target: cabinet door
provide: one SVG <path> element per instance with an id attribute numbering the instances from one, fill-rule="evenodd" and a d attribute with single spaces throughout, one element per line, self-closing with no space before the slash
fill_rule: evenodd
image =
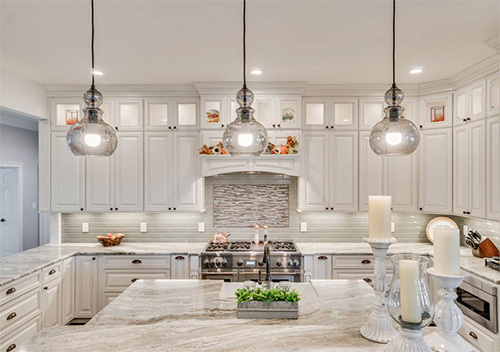
<path id="1" fill-rule="evenodd" d="M 303 176 L 299 178 L 299 207 L 301 211 L 322 211 L 329 210 L 328 188 L 329 184 L 328 172 L 329 158 L 329 133 L 325 132 L 303 131 Z"/>
<path id="2" fill-rule="evenodd" d="M 402 156 L 388 157 L 387 162 L 387 169 L 388 177 L 387 192 L 392 198 L 392 207 L 393 211 L 415 211 L 417 208 L 417 159 L 417 153 L 413 153 L 412 155 L 401 157 Z"/>
<path id="3" fill-rule="evenodd" d="M 314 258 L 314 279 L 332 279 L 332 257 L 329 255 L 315 255 Z"/>
<path id="4" fill-rule="evenodd" d="M 419 117 L 420 115 L 419 124 L 420 128 L 426 129 L 431 128 L 439 128 L 451 126 L 453 119 L 453 113 L 452 96 L 451 92 L 446 94 L 440 94 L 427 96 L 419 98 L 420 102 Z M 464 108 L 467 112 L 467 104 L 466 100 L 463 100 Z M 468 99 L 466 94 L 464 99 Z"/>
<path id="5" fill-rule="evenodd" d="M 166 129 L 171 128 L 174 124 L 172 113 L 172 107 L 173 103 L 167 99 L 149 99 L 145 101 L 145 130 Z"/>
<path id="6" fill-rule="evenodd" d="M 332 151 L 330 158 L 331 169 L 329 178 L 331 190 L 329 206 L 334 208 L 335 211 L 357 211 L 358 207 L 358 132 L 330 132 L 331 136 L 331 145 L 329 149 Z"/>
<path id="7" fill-rule="evenodd" d="M 223 132 L 221 131 L 202 131 L 201 134 L 201 144 L 209 146 L 214 146 L 221 142 L 222 142 Z"/>
<path id="8" fill-rule="evenodd" d="M 485 109 L 486 96 L 485 92 L 487 87 L 485 87 L 486 83 L 484 79 L 473 84 L 469 87 L 470 93 L 470 117 L 472 121 L 478 120 L 484 118 L 486 115 Z"/>
<path id="9" fill-rule="evenodd" d="M 115 210 L 124 211 L 143 211 L 143 205 L 143 132 L 124 132 L 118 134 L 118 146 L 114 156 L 114 168 Z M 168 150 L 163 152 L 168 154 Z"/>
<path id="10" fill-rule="evenodd" d="M 113 210 L 114 202 L 113 182 L 114 176 L 113 172 L 114 156 L 109 157 L 100 157 L 86 158 L 86 211 L 108 211 Z"/>
<path id="11" fill-rule="evenodd" d="M 115 113 L 114 124 L 117 129 L 121 131 L 132 130 L 134 131 L 143 130 L 144 126 L 143 119 L 143 100 L 131 99 L 129 100 L 120 100 L 116 101 L 115 106 Z"/>
<path id="12" fill-rule="evenodd" d="M 88 256 L 75 256 L 76 263 L 75 270 L 75 318 L 92 318 L 97 312 L 98 274 L 96 257 Z"/>
<path id="13" fill-rule="evenodd" d="M 261 96 L 256 96 L 253 106 L 254 110 L 255 108 L 254 118 L 262 124 L 267 128 L 276 128 L 278 123 L 276 116 L 276 112 L 275 99 L 271 97 Z"/>
<path id="14" fill-rule="evenodd" d="M 486 185 L 485 187 L 486 177 L 485 173 L 486 169 L 486 147 L 485 143 L 486 131 L 486 122 L 483 120 L 471 122 L 469 126 L 470 132 L 470 154 L 469 169 L 469 208 L 468 210 L 472 216 L 485 218 L 486 213 L 485 206 L 486 204 L 485 195 Z"/>
<path id="15" fill-rule="evenodd" d="M 420 210 L 428 212 L 443 213 L 452 213 L 452 133 L 451 128 L 421 131 L 420 134 L 421 139 L 419 148 L 419 187 L 420 195 L 419 199 L 420 205 Z"/>
<path id="16" fill-rule="evenodd" d="M 205 129 L 209 128 L 214 129 L 221 129 L 223 124 L 226 125 L 228 122 L 228 117 L 225 116 L 227 108 L 225 106 L 226 102 L 226 98 L 223 96 L 203 96 L 201 99 L 201 127 Z"/>
<path id="17" fill-rule="evenodd" d="M 269 131 L 268 135 L 269 137 L 269 141 L 277 146 L 285 146 L 287 145 L 287 141 L 289 136 L 296 139 L 299 143 L 296 149 L 299 154 L 301 152 L 302 140 L 301 131 L 299 130 L 279 130 L 277 131 Z"/>
<path id="18" fill-rule="evenodd" d="M 51 130 L 59 130 L 66 131 L 74 124 L 79 121 L 83 118 L 83 109 L 84 105 L 81 99 L 69 98 L 61 98 L 57 99 L 51 99 Z"/>
<path id="19" fill-rule="evenodd" d="M 204 180 L 201 176 L 201 172 L 199 158 L 198 150 L 200 143 L 200 137 L 198 132 L 176 132 L 174 135 L 174 155 L 172 169 L 174 173 L 173 181 L 173 187 L 172 192 L 174 196 L 174 201 L 173 210 L 184 211 L 201 211 L 204 207 Z"/>
<path id="20" fill-rule="evenodd" d="M 458 91 L 454 95 L 454 125 L 458 125 L 462 124 L 466 122 L 468 117 L 470 117 L 469 114 L 470 109 L 469 108 L 469 93 L 468 89 L 463 89 Z"/>
<path id="21" fill-rule="evenodd" d="M 51 164 L 51 197 L 52 211 L 68 212 L 77 211 L 83 211 L 85 206 L 85 158 L 77 157 L 72 153 L 67 144 L 65 131 L 64 132 L 52 133 Z"/>
<path id="22" fill-rule="evenodd" d="M 469 167 L 468 163 L 469 147 L 469 126 L 466 124 L 454 127 L 453 152 L 453 157 L 454 161 L 453 166 L 453 193 L 454 213 L 458 215 L 467 214 L 469 201 L 468 199 L 469 175 Z"/>
<path id="23" fill-rule="evenodd" d="M 173 279 L 189 279 L 189 259 L 188 255 L 172 255 L 171 258 L 171 269 L 170 278 Z"/>
<path id="24" fill-rule="evenodd" d="M 171 168 L 173 156 L 173 132 L 147 132 L 145 135 L 145 153 L 144 157 L 145 161 L 145 211 L 166 211 L 174 206 L 173 194 L 171 194 L 172 172 Z"/>
<path id="25" fill-rule="evenodd" d="M 340 130 L 353 130 L 357 129 L 358 125 L 358 103 L 357 99 L 349 98 L 336 98 L 331 102 L 333 117 L 333 124 L 335 129 Z"/>
<path id="26" fill-rule="evenodd" d="M 331 122 L 329 117 L 330 115 L 330 101 L 326 98 L 305 98 L 303 101 L 303 128 L 308 130 L 321 129 L 330 129 Z"/>
<path id="27" fill-rule="evenodd" d="M 386 172 L 386 163 L 384 159 L 373 151 L 369 143 L 370 131 L 361 131 L 359 137 L 359 153 L 360 157 L 359 164 L 359 211 L 368 211 L 368 202 L 369 196 L 376 195 L 384 195 L 388 193 L 385 186 L 387 177 Z"/>
<path id="28" fill-rule="evenodd" d="M 301 110 L 301 96 L 281 96 L 277 97 L 278 113 L 277 119 L 276 123 L 278 128 L 300 128 L 301 124 L 301 120 L 300 116 Z"/>
<path id="29" fill-rule="evenodd" d="M 196 99 L 178 99 L 173 103 L 174 111 L 174 129 L 188 130 L 199 129 L 199 101 Z"/>
<path id="30" fill-rule="evenodd" d="M 43 287 L 42 294 L 42 328 L 44 329 L 61 325 L 61 321 L 62 313 L 61 309 L 62 307 L 62 292 L 61 279 L 57 279 Z"/>
<path id="31" fill-rule="evenodd" d="M 494 116 L 500 112 L 500 74 L 497 73 L 487 78 L 486 88 L 487 90 L 487 105 L 486 109 L 487 113 L 487 116 Z"/>
<path id="32" fill-rule="evenodd" d="M 62 325 L 66 324 L 74 318 L 75 290 L 75 265 L 74 258 L 69 258 L 63 261 L 62 270 Z"/>
<path id="33" fill-rule="evenodd" d="M 360 129 L 366 130 L 368 129 L 372 130 L 373 126 L 383 119 L 384 115 L 385 102 L 384 102 L 383 98 L 363 98 L 359 100 L 360 112 Z"/>
<path id="34" fill-rule="evenodd" d="M 487 198 L 487 219 L 500 220 L 500 117 L 496 117 L 487 119 L 487 131 L 486 144 L 487 148 L 486 150 L 487 156 L 486 160 L 487 184 L 486 192 Z"/>

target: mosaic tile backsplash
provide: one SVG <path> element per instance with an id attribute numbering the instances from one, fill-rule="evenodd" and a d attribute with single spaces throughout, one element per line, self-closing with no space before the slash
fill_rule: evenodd
<path id="1" fill-rule="evenodd" d="M 225 184 L 225 185 L 213 185 L 213 225 L 216 227 L 249 227 L 257 225 L 266 225 L 271 228 L 289 227 L 289 186 L 285 185 Z"/>

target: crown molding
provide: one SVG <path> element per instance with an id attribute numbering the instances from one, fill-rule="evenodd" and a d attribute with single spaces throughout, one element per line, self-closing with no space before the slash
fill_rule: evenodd
<path id="1" fill-rule="evenodd" d="M 474 82 L 475 81 L 488 76 L 499 71 L 500 65 L 500 54 L 493 54 L 493 55 L 478 63 L 470 67 L 451 77 L 450 80 L 452 82 L 454 90 Z"/>
<path id="2" fill-rule="evenodd" d="M 493 49 L 498 53 L 500 54 L 500 33 L 498 33 L 498 34 L 487 40 L 484 43 L 488 46 Z"/>
<path id="3" fill-rule="evenodd" d="M 306 97 L 332 96 L 337 97 L 350 97 L 354 96 L 365 97 L 383 97 L 385 93 L 391 86 L 391 84 L 354 84 L 350 85 L 348 84 L 311 84 L 306 87 L 303 96 Z M 406 84 L 408 85 L 398 85 L 404 92 L 407 97 L 418 95 L 418 85 Z"/>
<path id="4" fill-rule="evenodd" d="M 141 98 L 142 97 L 200 97 L 194 86 L 189 84 L 190 85 L 101 85 L 97 88 L 106 98 L 121 97 Z M 85 91 L 89 90 L 89 85 L 47 85 L 45 86 L 48 98 L 59 97 L 81 97 Z"/>
<path id="5" fill-rule="evenodd" d="M 250 82 L 248 85 L 254 94 L 279 94 L 302 95 L 307 86 L 307 82 Z M 200 95 L 224 95 L 229 94 L 234 95 L 242 86 L 242 82 L 196 82 L 194 85 Z"/>

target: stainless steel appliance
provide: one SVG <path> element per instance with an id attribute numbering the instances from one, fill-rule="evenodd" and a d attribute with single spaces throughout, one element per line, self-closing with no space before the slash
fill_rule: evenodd
<path id="1" fill-rule="evenodd" d="M 236 241 L 224 243 L 209 243 L 204 251 L 201 255 L 202 269 L 202 279 L 223 280 L 227 282 L 260 281 L 264 280 L 266 272 L 265 264 L 263 263 L 264 249 L 264 245 L 262 242 L 257 245 L 249 241 Z M 300 282 L 302 270 L 301 256 L 293 242 L 275 241 L 277 242 L 270 242 L 270 255 L 271 273 L 272 281 L 278 282 L 281 281 Z"/>
<path id="2" fill-rule="evenodd" d="M 494 333 L 498 333 L 498 310 L 497 305 L 498 301 L 497 294 L 497 288 L 492 284 L 487 283 L 468 276 L 456 291 L 458 297 L 456 301 L 458 306 L 466 316 L 488 329 Z"/>

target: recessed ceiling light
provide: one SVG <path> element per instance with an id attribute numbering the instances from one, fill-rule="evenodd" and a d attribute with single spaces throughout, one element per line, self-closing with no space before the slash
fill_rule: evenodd
<path id="1" fill-rule="evenodd" d="M 411 70 L 408 72 L 411 74 L 418 74 L 423 72 L 423 69 L 421 68 L 415 68 Z"/>
<path id="2" fill-rule="evenodd" d="M 97 70 L 93 70 L 93 74 L 96 75 L 100 76 L 103 75 L 103 72 Z"/>
<path id="3" fill-rule="evenodd" d="M 256 75 L 260 75 L 262 74 L 262 70 L 258 69 L 253 69 L 251 72 L 251 74 Z"/>

